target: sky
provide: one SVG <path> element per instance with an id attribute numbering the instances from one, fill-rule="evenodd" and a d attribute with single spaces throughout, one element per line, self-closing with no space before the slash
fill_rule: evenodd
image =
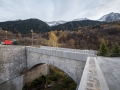
<path id="1" fill-rule="evenodd" d="M 21 20 L 32 18 L 36 18 L 45 21 L 56 21 L 60 20 L 69 21 L 78 18 L 87 18 L 93 20 L 99 19 L 102 16 L 111 12 L 113 12 L 120 13 L 120 0 L 0 0 L 0 22 L 7 21 L 22 19 Z"/>

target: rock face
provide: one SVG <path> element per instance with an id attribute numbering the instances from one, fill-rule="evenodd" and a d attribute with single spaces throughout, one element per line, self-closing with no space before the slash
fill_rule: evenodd
<path id="1" fill-rule="evenodd" d="M 103 16 L 98 20 L 100 21 L 111 22 L 120 20 L 120 13 L 116 13 L 112 12 L 112 13 L 107 14 Z"/>

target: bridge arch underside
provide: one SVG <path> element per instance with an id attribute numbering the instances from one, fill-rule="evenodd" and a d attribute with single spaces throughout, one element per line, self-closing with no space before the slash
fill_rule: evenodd
<path id="1" fill-rule="evenodd" d="M 64 58 L 52 56 L 38 53 L 34 53 L 34 52 L 27 51 L 27 64 L 28 70 L 35 66 L 35 65 L 43 63 L 50 64 L 57 67 L 63 71 L 68 75 L 69 75 L 78 85 L 81 79 L 85 64 L 85 63 L 84 61 L 74 60 Z"/>

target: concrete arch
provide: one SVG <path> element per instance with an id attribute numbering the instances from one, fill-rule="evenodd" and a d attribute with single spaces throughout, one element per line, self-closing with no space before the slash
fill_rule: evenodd
<path id="1" fill-rule="evenodd" d="M 48 63 L 47 63 L 39 63 L 35 65 L 28 70 L 29 71 L 38 67 L 41 65 L 46 64 L 48 64 Z M 53 65 L 53 64 L 49 63 L 50 66 L 51 65 L 55 66 L 53 67 L 56 67 L 68 75 L 70 77 L 72 76 L 70 76 L 64 71 L 65 70 L 57 66 L 54 65 L 56 64 Z M 49 72 L 49 71 L 50 70 L 46 71 Z M 49 69 L 49 68 L 48 67 L 48 69 Z M 46 68 L 46 70 L 47 70 L 47 69 Z M 72 79 L 73 79 L 74 78 L 72 78 Z"/>
<path id="2" fill-rule="evenodd" d="M 28 51 L 27 54 L 27 65 L 28 69 L 29 69 L 34 66 L 40 63 L 44 63 L 51 64 L 57 67 L 63 71 L 67 74 L 68 74 L 78 85 L 80 81 L 82 76 L 83 71 L 85 64 L 85 62 L 83 61 L 81 61 L 69 59 L 58 57 L 47 55 L 39 53 L 33 52 Z"/>
<path id="3" fill-rule="evenodd" d="M 35 65 L 26 71 L 29 71 L 41 65 L 45 64 L 47 63 L 39 63 Z"/>
<path id="4" fill-rule="evenodd" d="M 35 67 L 41 64 L 49 64 L 54 66 L 66 73 L 66 74 L 73 79 L 72 76 L 69 75 L 72 75 L 68 73 L 65 71 L 66 70 L 62 68 L 57 66 L 56 64 L 48 63 L 40 63 L 32 67 L 27 71 L 29 71 Z M 77 83 L 75 80 L 74 81 Z"/>

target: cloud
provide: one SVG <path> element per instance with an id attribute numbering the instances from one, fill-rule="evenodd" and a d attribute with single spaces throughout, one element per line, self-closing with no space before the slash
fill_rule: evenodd
<path id="1" fill-rule="evenodd" d="M 68 20 L 66 21 L 72 20 L 76 18 L 86 18 L 84 17 L 91 19 L 97 19 L 101 17 L 103 15 L 112 12 L 116 12 L 120 13 L 119 4 L 120 6 L 120 0 L 0 0 L 0 21 L 4 21 L 20 19 L 38 18 L 39 19 L 45 21 L 63 20 Z"/>

